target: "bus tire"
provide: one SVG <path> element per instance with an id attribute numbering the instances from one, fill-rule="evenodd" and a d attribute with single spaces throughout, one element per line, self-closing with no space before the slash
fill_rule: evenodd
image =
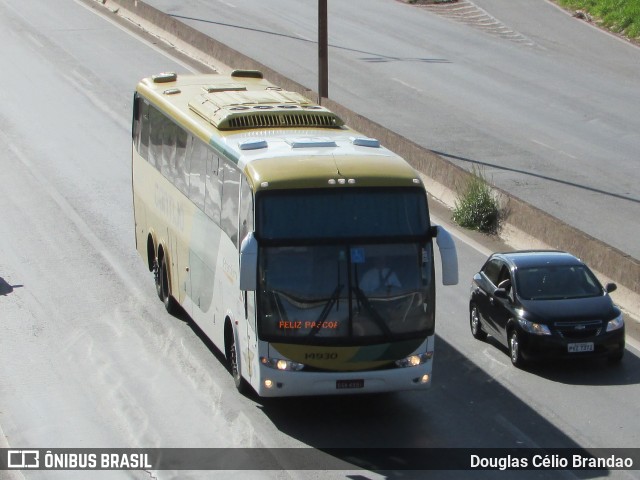
<path id="1" fill-rule="evenodd" d="M 147 242 L 147 258 L 149 270 L 153 273 L 157 296 L 162 300 L 162 294 L 160 278 L 160 274 L 159 257 L 161 252 L 159 250 L 157 256 L 153 238 L 149 234 Z"/>
<path id="2" fill-rule="evenodd" d="M 170 293 L 169 274 L 166 261 L 166 256 L 163 256 L 160 262 L 159 274 L 160 284 L 160 297 L 168 313 L 174 315 L 177 311 L 177 305 L 175 300 Z"/>
<path id="3" fill-rule="evenodd" d="M 154 281 L 156 289 L 156 293 L 157 293 L 159 299 L 163 300 L 161 276 L 160 267 L 158 260 L 155 260 L 152 269 L 154 277 Z"/>
<path id="4" fill-rule="evenodd" d="M 233 378 L 236 389 L 243 395 L 247 393 L 248 389 L 248 385 L 241 374 L 240 367 L 238 361 L 238 350 L 233 330 L 229 323 L 225 329 L 225 343 L 227 366 Z"/>

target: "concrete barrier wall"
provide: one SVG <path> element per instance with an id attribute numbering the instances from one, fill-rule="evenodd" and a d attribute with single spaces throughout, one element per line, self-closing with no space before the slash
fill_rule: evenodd
<path id="1" fill-rule="evenodd" d="M 568 251 L 582 259 L 594 269 L 621 285 L 636 295 L 640 294 L 640 261 L 568 225 L 549 214 L 505 192 L 496 189 L 506 215 L 503 221 L 554 248 Z M 311 99 L 317 99 L 317 93 L 287 78 L 275 71 L 139 0 L 98 0 L 107 7 L 123 15 L 148 30 L 161 30 L 164 38 L 194 58 L 210 64 L 220 62 L 232 68 L 255 69 L 261 70 L 267 79 L 283 88 L 301 93 Z M 427 149 L 329 99 L 322 99 L 322 104 L 343 118 L 348 125 L 366 135 L 378 139 L 386 147 L 403 157 L 415 168 L 433 181 L 452 191 L 458 191 L 466 185 L 470 175 L 467 171 L 451 163 Z"/>

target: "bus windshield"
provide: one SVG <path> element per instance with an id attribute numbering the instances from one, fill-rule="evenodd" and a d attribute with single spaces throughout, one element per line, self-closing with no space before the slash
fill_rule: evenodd
<path id="1" fill-rule="evenodd" d="M 434 327 L 431 252 L 431 243 L 416 243 L 352 245 L 348 244 L 311 246 L 307 245 L 266 247 L 261 248 L 259 268 L 259 333 L 262 340 L 314 344 L 332 344 L 385 343 L 433 333 Z"/>

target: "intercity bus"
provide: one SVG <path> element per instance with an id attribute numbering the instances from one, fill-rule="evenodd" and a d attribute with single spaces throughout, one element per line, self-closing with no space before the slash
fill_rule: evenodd
<path id="1" fill-rule="evenodd" d="M 435 316 L 435 273 L 432 241 L 435 237 L 441 253 L 443 284 L 457 284 L 457 257 L 452 237 L 440 226 L 431 226 L 425 188 L 418 173 L 405 161 L 377 141 L 348 128 L 337 115 L 298 93 L 283 90 L 265 80 L 258 70 L 236 70 L 230 76 L 161 74 L 141 80 L 134 95 L 132 139 L 132 185 L 137 249 L 155 278 L 156 290 L 170 314 L 182 308 L 224 355 L 238 390 L 246 392 L 249 386 L 262 397 L 361 393 L 421 389 L 430 386 L 434 348 Z"/>

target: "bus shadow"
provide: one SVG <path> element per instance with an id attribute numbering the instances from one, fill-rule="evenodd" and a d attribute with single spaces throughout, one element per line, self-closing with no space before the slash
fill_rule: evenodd
<path id="1" fill-rule="evenodd" d="M 222 365 L 228 368 L 226 358 L 223 352 L 217 348 L 213 342 L 200 328 L 185 310 L 178 304 L 176 306 L 176 311 L 172 316 L 186 323 L 193 332 L 204 344 L 207 348 L 217 359 Z M 254 396 L 258 399 L 257 395 Z"/>
<path id="2" fill-rule="evenodd" d="M 425 472 L 410 472 L 411 468 L 380 471 L 374 467 L 379 464 L 387 465 L 385 454 L 396 456 L 405 449 L 410 459 L 419 448 L 426 452 L 432 449 L 534 448 L 551 449 L 574 449 L 588 457 L 588 452 L 517 397 L 441 338 L 437 338 L 438 350 L 434 367 L 434 382 L 430 390 L 367 395 L 315 397 L 300 397 L 276 399 L 252 398 L 279 430 L 300 442 L 356 465 L 372 465 L 374 470 L 390 479 L 425 478 Z M 558 471 L 527 470 L 518 472 L 518 478 L 558 478 Z M 607 477 L 608 471 L 571 471 L 574 477 L 583 479 Z M 464 472 L 429 471 L 428 478 L 465 478 Z M 473 478 L 496 478 L 506 473 L 495 471 L 469 472 Z M 344 449 L 344 458 L 340 458 L 341 452 L 336 450 Z M 402 457 L 393 460 L 402 463 Z"/>
<path id="3" fill-rule="evenodd" d="M 535 449 L 536 453 L 556 449 L 562 449 L 589 457 L 588 452 L 444 340 L 437 337 L 438 348 L 434 363 L 434 383 L 429 390 L 359 395 L 290 397 L 286 398 L 260 398 L 253 391 L 246 396 L 264 413 L 279 431 L 327 456 L 326 464 L 329 469 L 338 464 L 353 465 L 353 470 L 374 471 L 386 479 L 425 479 L 425 471 L 410 467 L 417 464 L 424 466 L 425 460 L 415 461 L 420 455 L 432 459 L 438 455 L 468 456 L 484 449 L 493 449 L 493 455 L 517 454 L 517 449 Z M 476 479 L 513 478 L 513 470 L 455 471 L 427 469 L 429 479 L 456 479 L 472 477 Z M 222 365 L 226 365 L 225 356 L 200 329 L 185 311 L 179 311 L 176 317 L 188 324 Z M 538 367 L 550 375 L 552 382 L 562 377 L 567 384 L 578 384 L 577 379 L 587 379 L 589 373 L 570 368 L 551 376 L 551 367 Z M 518 470 L 518 479 L 558 479 L 558 470 Z M 571 470 L 571 477 L 581 479 L 605 478 L 610 471 Z M 636 368 L 638 359 L 629 355 L 623 360 L 625 371 Z M 607 369 L 604 365 L 600 381 L 592 384 L 603 384 Z M 366 480 L 368 476 L 346 475 L 354 480 Z M 388 465 L 401 465 L 394 469 Z M 630 372 L 637 379 L 637 372 Z"/>

